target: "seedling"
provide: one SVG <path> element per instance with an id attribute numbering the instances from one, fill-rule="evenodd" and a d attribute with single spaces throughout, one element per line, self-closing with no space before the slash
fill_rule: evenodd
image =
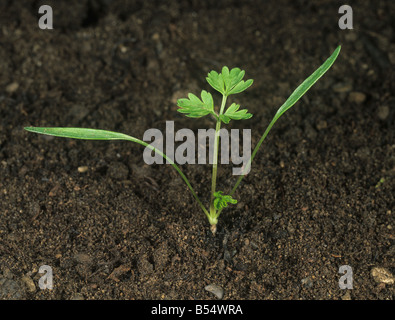
<path id="1" fill-rule="evenodd" d="M 161 151 L 155 148 L 151 145 L 137 138 L 124 134 L 110 131 L 84 128 L 27 127 L 24 129 L 31 132 L 61 137 L 91 140 L 125 140 L 134 142 L 144 146 L 152 150 L 161 156 L 170 163 L 179 174 L 186 184 L 200 207 L 207 217 L 211 226 L 211 231 L 215 234 L 219 216 L 224 208 L 231 204 L 238 203 L 233 197 L 236 190 L 244 177 L 249 171 L 252 162 L 257 152 L 271 129 L 277 120 L 301 98 L 311 87 L 332 65 L 338 56 L 341 48 L 340 45 L 327 60 L 312 74 L 300 85 L 296 89 L 278 110 L 257 144 L 252 153 L 250 158 L 229 194 L 225 194 L 221 191 L 216 190 L 216 186 L 218 159 L 218 149 L 221 124 L 227 124 L 232 120 L 245 120 L 251 118 L 252 114 L 246 109 L 240 109 L 240 105 L 233 103 L 226 109 L 227 98 L 231 95 L 241 93 L 253 84 L 253 80 L 251 79 L 244 81 L 245 72 L 237 68 L 230 69 L 224 66 L 220 74 L 215 71 L 211 71 L 208 75 L 206 79 L 210 86 L 222 95 L 222 101 L 219 110 L 215 110 L 213 97 L 210 93 L 204 90 L 201 91 L 201 99 L 189 92 L 188 98 L 179 99 L 177 103 L 179 112 L 191 118 L 199 118 L 208 115 L 212 115 L 216 120 L 212 173 L 211 193 L 208 211 L 191 185 L 189 181 L 174 161 Z"/>

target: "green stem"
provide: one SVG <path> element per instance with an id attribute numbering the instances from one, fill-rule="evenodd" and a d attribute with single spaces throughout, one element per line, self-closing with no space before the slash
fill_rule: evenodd
<path id="1" fill-rule="evenodd" d="M 214 225 L 217 224 L 217 218 L 218 216 L 216 210 L 214 206 L 214 198 L 215 200 L 214 194 L 216 191 L 216 183 L 217 175 L 218 159 L 219 139 L 220 135 L 221 123 L 220 117 L 218 115 L 216 126 L 214 146 L 213 159 L 212 182 L 211 188 L 211 192 L 209 220 L 210 224 Z M 227 96 L 223 95 L 222 101 L 220 109 L 219 115 L 222 115 L 226 104 Z"/>

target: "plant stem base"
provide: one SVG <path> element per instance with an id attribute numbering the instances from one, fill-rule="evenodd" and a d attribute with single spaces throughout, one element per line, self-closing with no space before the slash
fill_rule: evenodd
<path id="1" fill-rule="evenodd" d="M 216 224 L 212 224 L 210 228 L 210 229 L 214 236 L 216 234 L 217 226 Z"/>

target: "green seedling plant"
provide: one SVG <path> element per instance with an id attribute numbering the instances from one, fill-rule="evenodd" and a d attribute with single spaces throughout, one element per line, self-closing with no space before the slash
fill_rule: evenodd
<path id="1" fill-rule="evenodd" d="M 258 142 L 241 174 L 228 194 L 216 189 L 219 141 L 221 124 L 228 124 L 232 120 L 247 120 L 253 116 L 247 109 L 241 109 L 239 104 L 233 103 L 226 107 L 228 97 L 243 92 L 253 84 L 253 79 L 243 80 L 245 72 L 238 68 L 223 67 L 220 73 L 213 71 L 209 73 L 206 79 L 210 86 L 222 95 L 222 100 L 218 111 L 214 106 L 213 96 L 205 90 L 201 91 L 200 98 L 190 92 L 187 98 L 177 100 L 178 112 L 190 118 L 198 118 L 211 115 L 216 119 L 214 144 L 211 189 L 209 208 L 205 207 L 187 178 L 176 163 L 160 150 L 141 140 L 126 134 L 103 130 L 84 128 L 58 127 L 26 127 L 25 130 L 36 133 L 68 138 L 91 140 L 125 140 L 137 143 L 146 147 L 157 153 L 170 163 L 183 179 L 199 206 L 207 217 L 210 224 L 212 233 L 215 234 L 219 217 L 223 209 L 229 205 L 237 203 L 233 195 L 251 166 L 251 164 L 264 140 L 277 120 L 288 110 L 314 85 L 333 64 L 340 52 L 342 46 L 338 46 L 329 58 L 314 72 L 298 86 L 295 90 L 278 110 Z"/>

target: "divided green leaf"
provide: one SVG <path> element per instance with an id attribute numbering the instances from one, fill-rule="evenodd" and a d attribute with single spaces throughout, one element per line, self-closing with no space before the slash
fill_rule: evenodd
<path id="1" fill-rule="evenodd" d="M 216 90 L 223 94 L 225 93 L 225 91 L 224 82 L 221 74 L 219 74 L 215 71 L 211 71 L 206 79 L 209 84 Z"/>
<path id="2" fill-rule="evenodd" d="M 184 114 L 188 117 L 195 118 L 199 118 L 211 114 L 215 115 L 214 108 L 214 104 L 213 99 L 211 94 L 204 90 L 202 90 L 201 95 L 201 100 L 195 95 L 191 93 L 188 94 L 188 98 L 179 99 L 177 102 L 178 107 L 181 107 L 177 111 Z"/>
<path id="3" fill-rule="evenodd" d="M 237 200 L 233 198 L 229 195 L 223 195 L 223 191 L 219 191 L 214 193 L 214 207 L 218 210 L 222 209 L 228 206 L 228 203 L 235 204 L 237 203 Z"/>
<path id="4" fill-rule="evenodd" d="M 240 93 L 244 91 L 249 87 L 252 85 L 253 81 L 254 80 L 250 79 L 246 81 L 244 81 L 242 80 L 229 91 L 229 95 L 231 94 L 235 94 Z"/>
<path id="5" fill-rule="evenodd" d="M 253 81 L 252 79 L 245 81 L 242 80 L 246 72 L 238 68 L 234 68 L 229 71 L 228 67 L 224 66 L 221 73 L 219 74 L 215 71 L 211 71 L 206 79 L 209 84 L 216 90 L 222 94 L 227 96 L 232 94 L 236 94 L 241 92 L 245 90 L 252 85 Z"/>
<path id="6" fill-rule="evenodd" d="M 233 103 L 232 104 L 228 109 L 227 109 L 225 113 L 219 116 L 221 120 L 222 121 L 227 124 L 232 120 L 243 120 L 251 118 L 253 116 L 250 112 L 249 114 L 247 109 L 245 109 L 239 110 L 240 106 L 240 105 Z"/>

